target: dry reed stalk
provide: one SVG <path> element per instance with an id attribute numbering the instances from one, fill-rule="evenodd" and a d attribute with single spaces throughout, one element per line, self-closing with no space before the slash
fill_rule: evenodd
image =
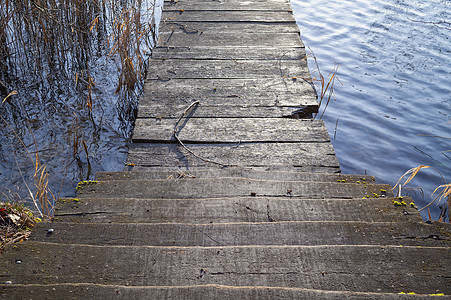
<path id="1" fill-rule="evenodd" d="M 429 168 L 433 170 L 439 174 L 443 180 L 444 184 L 437 187 L 432 193 L 431 197 L 433 197 L 437 191 L 441 190 L 432 201 L 431 201 L 426 205 L 423 208 L 419 209 L 420 212 L 426 208 L 428 209 L 429 217 L 431 220 L 429 209 L 430 206 L 438 200 L 438 205 L 443 199 L 447 198 L 447 203 L 449 215 L 448 216 L 448 220 L 451 221 L 451 213 L 450 209 L 451 201 L 451 183 L 447 183 L 445 179 L 441 173 L 436 169 L 432 167 L 425 165 L 421 165 L 417 167 L 412 168 L 407 171 L 399 178 L 397 182 L 393 188 L 394 190 L 399 184 L 399 189 L 400 189 L 410 182 L 418 174 L 420 170 Z M 409 175 L 407 179 L 405 180 L 403 184 L 400 184 L 403 178 L 407 176 Z"/>
<path id="2" fill-rule="evenodd" d="M 308 79 L 304 78 L 315 85 L 317 91 L 318 97 L 318 106 L 321 110 L 322 105 L 324 107 L 320 116 L 320 119 L 322 119 L 331 99 L 335 99 L 335 79 L 342 85 L 342 84 L 337 75 L 340 64 L 335 64 L 334 66 L 330 71 L 327 76 L 324 76 L 320 68 L 316 57 L 312 49 L 309 46 L 310 53 L 303 59 L 307 59 L 312 56 L 315 67 L 311 72 L 312 78 Z M 318 114 L 314 117 L 316 118 Z"/>
<path id="3" fill-rule="evenodd" d="M 31 199 L 39 215 L 43 218 L 51 219 L 53 215 L 53 204 L 56 200 L 51 191 L 48 185 L 48 181 L 49 177 L 46 164 L 42 164 L 39 156 L 39 152 L 36 140 L 32 131 L 29 120 L 27 119 L 28 130 L 32 137 L 34 147 L 36 148 L 34 159 L 33 158 L 27 147 L 17 133 L 4 118 L 0 114 L 0 117 L 5 124 L 12 132 L 24 148 L 26 152 L 28 157 L 33 164 L 34 170 L 33 178 L 35 182 L 34 184 L 36 191 L 34 194 L 28 186 L 16 161 L 18 168 Z M 49 193 L 53 198 L 53 202 L 48 198 Z"/>

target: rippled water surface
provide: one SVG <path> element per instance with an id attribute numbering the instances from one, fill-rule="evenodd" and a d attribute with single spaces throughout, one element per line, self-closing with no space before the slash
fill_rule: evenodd
<path id="1" fill-rule="evenodd" d="M 451 0 L 354 0 L 291 0 L 304 43 L 312 48 L 316 55 L 323 73 L 327 73 L 333 66 L 335 61 L 340 64 L 339 77 L 343 85 L 336 88 L 336 101 L 330 104 L 324 118 L 343 172 L 375 175 L 380 183 L 395 184 L 400 176 L 409 169 L 423 164 L 435 167 L 447 180 L 451 180 L 451 152 L 445 152 L 451 149 L 451 122 L 450 118 L 451 94 L 451 26 L 445 23 L 435 24 L 429 22 L 451 21 Z M 424 191 L 424 200 L 418 191 L 413 199 L 420 208 L 430 201 L 433 190 L 444 181 L 434 171 L 421 171 L 410 186 L 421 186 Z M 435 205 L 430 208 L 434 219 L 441 211 Z M 427 218 L 427 211 L 423 211 L 423 217 Z"/>

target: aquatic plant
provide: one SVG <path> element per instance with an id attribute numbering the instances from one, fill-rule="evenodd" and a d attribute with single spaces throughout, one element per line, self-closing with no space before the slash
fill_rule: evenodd
<path id="1" fill-rule="evenodd" d="M 34 172 L 33 176 L 35 189 L 34 193 L 27 183 L 16 160 L 17 167 L 23 181 L 23 183 L 27 190 L 31 200 L 37 212 L 41 218 L 51 219 L 53 215 L 53 209 L 56 198 L 48 186 L 49 176 L 46 164 L 40 161 L 38 146 L 29 122 L 27 123 L 29 132 L 32 137 L 35 149 L 34 156 L 30 151 L 18 134 L 0 114 L 0 117 L 3 122 L 11 131 L 24 148 L 28 157 L 34 168 Z M 3 101 L 4 104 L 6 98 Z"/>
<path id="2" fill-rule="evenodd" d="M 431 169 L 439 174 L 444 183 L 436 188 L 433 192 L 431 196 L 433 199 L 426 205 L 419 209 L 420 212 L 427 208 L 428 210 L 429 220 L 431 220 L 431 216 L 429 208 L 433 203 L 437 202 L 438 206 L 442 201 L 446 201 L 443 207 L 442 212 L 438 220 L 439 221 L 445 221 L 447 217 L 450 222 L 451 214 L 450 208 L 451 202 L 451 183 L 446 181 L 442 174 L 436 169 L 430 166 L 424 165 L 420 165 L 407 171 L 399 178 L 397 182 L 393 188 L 398 190 L 398 196 L 401 196 L 401 189 L 406 186 L 409 182 L 413 180 L 420 170 L 425 169 Z M 407 175 L 409 175 L 401 185 L 401 182 Z M 445 215 L 448 211 L 448 216 Z"/>
<path id="3" fill-rule="evenodd" d="M 0 99 L 5 99 L 0 107 L 0 114 L 11 128 L 0 126 L 0 163 L 3 168 L 16 169 L 16 164 L 23 172 L 22 177 L 26 180 L 39 171 L 41 175 L 50 174 L 50 180 L 56 185 L 56 177 L 63 178 L 59 192 L 54 196 L 59 197 L 64 180 L 68 174 L 68 185 L 89 178 L 102 162 L 100 155 L 112 148 L 108 137 L 120 138 L 124 145 L 131 135 L 132 123 L 136 113 L 138 95 L 142 89 L 147 67 L 147 59 L 156 37 L 154 16 L 155 10 L 155 1 L 129 0 L 118 1 L 108 0 L 43 0 L 39 1 L 21 0 L 0 0 Z M 18 140 L 29 147 L 34 144 L 35 137 L 40 148 L 31 153 L 34 163 L 32 169 L 29 165 L 29 159 L 23 160 L 28 155 Z M 49 165 L 41 164 L 36 167 L 35 153 L 41 153 L 40 161 L 46 161 L 54 167 L 49 171 Z M 13 90 L 18 92 L 14 99 L 9 92 Z M 17 176 L 16 182 L 25 181 Z M 19 161 L 14 165 L 13 156 Z M 29 134 L 32 128 L 34 135 Z M 112 154 L 108 154 L 109 162 Z M 38 182 L 45 185 L 43 180 Z"/>
<path id="4" fill-rule="evenodd" d="M 312 57 L 314 63 L 314 67 L 311 71 L 312 78 L 311 81 L 315 86 L 318 96 L 318 101 L 319 111 L 323 110 L 315 116 L 315 118 L 320 114 L 320 119 L 322 119 L 331 99 L 335 99 L 335 81 L 337 81 L 342 85 L 341 81 L 339 80 L 338 75 L 339 64 L 335 64 L 334 66 L 326 76 L 323 74 L 320 68 L 316 57 L 312 49 L 308 47 L 310 52 L 306 58 Z"/>

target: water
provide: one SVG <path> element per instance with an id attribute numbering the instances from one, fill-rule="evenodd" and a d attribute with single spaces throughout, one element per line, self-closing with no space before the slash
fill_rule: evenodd
<path id="1" fill-rule="evenodd" d="M 451 63 L 451 25 L 424 23 L 429 22 L 450 21 L 451 1 L 447 0 L 291 0 L 297 22 L 301 31 L 301 37 L 306 45 L 311 47 L 318 59 L 322 72 L 327 74 L 336 62 L 340 64 L 339 77 L 344 86 L 336 85 L 336 101 L 329 105 L 324 118 L 343 172 L 374 175 L 379 182 L 394 185 L 402 174 L 409 169 L 421 165 L 432 166 L 442 173 L 447 181 L 451 181 L 451 156 L 450 147 Z M 423 188 L 424 198 L 419 191 L 412 191 L 416 205 L 421 208 L 431 200 L 431 194 L 438 185 L 443 184 L 441 177 L 433 170 L 422 170 L 409 186 Z M 437 219 L 441 209 L 434 204 L 431 208 L 432 219 Z M 427 220 L 429 214 L 424 210 L 421 215 Z"/>
<path id="2" fill-rule="evenodd" d="M 134 21 L 131 25 L 144 24 L 146 29 L 154 17 L 157 25 L 161 16 L 162 0 L 136 1 L 140 6 L 135 5 L 134 0 L 120 1 L 122 2 L 106 1 L 100 2 L 108 8 L 102 15 L 106 21 L 91 31 L 92 43 L 85 43 L 84 47 L 92 47 L 87 52 L 92 53 L 87 60 L 81 62 L 86 66 L 80 72 L 70 59 L 75 55 L 68 51 L 61 51 L 63 59 L 50 62 L 60 67 L 55 70 L 65 69 L 61 76 L 36 76 L 33 72 L 33 68 L 7 68 L 8 74 L 0 74 L 0 80 L 4 80 L 10 90 L 16 90 L 20 92 L 0 105 L 0 115 L 6 119 L 11 128 L 0 119 L 0 201 L 15 199 L 29 200 L 28 188 L 35 193 L 33 177 L 34 171 L 33 161 L 37 150 L 41 164 L 46 164 L 50 189 L 55 197 L 73 196 L 78 182 L 82 180 L 92 180 L 98 171 L 118 171 L 123 170 L 126 159 L 132 128 L 130 107 L 136 108 L 139 95 L 143 84 L 139 82 L 131 93 L 124 96 L 123 90 L 117 91 L 122 59 L 115 55 L 107 56 L 115 42 L 113 35 L 115 22 L 124 17 L 120 13 L 120 5 L 137 9 L 140 22 Z M 45 51 L 45 47 L 38 43 L 38 50 L 9 51 L 14 66 L 41 65 L 41 71 L 53 74 L 46 59 L 37 64 L 33 51 Z M 139 50 L 134 43 L 128 53 L 136 70 L 140 65 L 133 49 L 138 49 L 140 57 L 149 56 L 153 41 L 149 32 L 149 40 L 142 38 Z M 14 37 L 18 35 L 28 37 L 12 23 L 6 30 L 9 40 L 6 46 L 14 50 L 20 42 Z M 92 112 L 87 107 L 88 92 L 87 83 L 89 78 L 93 78 L 95 83 L 92 87 Z M 66 36 L 74 33 L 70 29 L 64 34 L 55 35 L 55 41 L 64 44 Z M 4 19 L 6 13 L 11 10 L 1 7 L 0 16 Z M 70 10 L 71 6 L 66 9 L 67 15 L 76 14 L 77 9 Z M 107 28 L 103 37 L 99 38 L 99 28 Z M 76 25 L 84 29 L 89 25 L 79 21 Z M 19 14 L 18 24 L 27 19 Z M 24 142 L 25 148 L 13 132 Z M 95 42 L 100 39 L 98 51 Z M 83 3 L 93 5 L 93 0 Z M 111 45 L 104 43 L 107 37 Z M 68 2 L 75 7 L 76 2 Z M 32 48 L 29 42 L 26 46 Z M 134 38 L 132 32 L 130 39 Z"/>

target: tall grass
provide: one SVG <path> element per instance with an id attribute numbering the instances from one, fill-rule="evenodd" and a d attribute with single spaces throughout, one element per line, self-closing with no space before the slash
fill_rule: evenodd
<path id="1" fill-rule="evenodd" d="M 35 151 L 33 156 L 18 134 L 0 114 L 0 117 L 3 122 L 11 131 L 17 139 L 22 145 L 29 159 L 33 166 L 34 172 L 32 176 L 34 180 L 34 188 L 30 188 L 22 173 L 22 172 L 16 160 L 17 167 L 33 204 L 40 217 L 44 219 L 51 219 L 53 215 L 53 207 L 56 200 L 48 185 L 49 180 L 49 176 L 46 164 L 41 162 L 39 155 L 38 146 L 32 130 L 28 123 L 28 128 L 29 132 L 32 137 Z M 7 98 L 5 98 L 2 103 L 3 104 Z M 9 96 L 17 93 L 11 93 Z"/>
<path id="2" fill-rule="evenodd" d="M 447 216 L 449 223 L 451 220 L 451 210 L 450 212 L 451 204 L 451 182 L 447 182 L 441 173 L 436 169 L 432 167 L 424 165 L 420 165 L 420 166 L 410 169 L 403 174 L 398 180 L 393 189 L 398 189 L 398 194 L 401 195 L 401 189 L 414 179 L 414 178 L 421 170 L 426 169 L 431 169 L 438 173 L 443 181 L 443 184 L 438 186 L 433 192 L 431 196 L 432 200 L 426 205 L 419 209 L 420 212 L 426 208 L 428 211 L 429 218 L 431 221 L 431 214 L 429 208 L 432 204 L 436 203 L 438 206 L 442 201 L 445 202 L 442 211 L 442 213 L 437 221 L 445 221 Z M 448 216 L 444 215 L 445 212 L 448 212 Z M 405 177 L 407 177 L 402 184 L 401 183 Z"/>
<path id="3" fill-rule="evenodd" d="M 41 86 L 52 89 L 62 89 L 75 86 L 84 91 L 84 99 L 88 111 L 92 111 L 93 105 L 92 90 L 96 80 L 91 76 L 92 72 L 91 68 L 94 59 L 106 54 L 111 59 L 116 61 L 119 80 L 116 91 L 122 104 L 130 100 L 129 96 L 135 92 L 137 85 L 145 77 L 146 61 L 144 55 L 154 42 L 155 34 L 155 27 L 153 23 L 142 23 L 143 14 L 154 14 L 155 5 L 148 10 L 142 10 L 142 0 L 125 0 L 121 1 L 105 0 L 42 0 L 38 1 L 24 0 L 0 0 L 0 81 L 8 88 L 17 89 L 17 83 L 25 78 L 32 79 Z"/>
<path id="4" fill-rule="evenodd" d="M 74 168 L 74 160 L 79 170 L 87 160 L 88 177 L 91 173 L 92 156 L 98 159 L 97 149 L 104 138 L 99 136 L 104 133 L 119 132 L 126 138 L 137 110 L 137 93 L 141 91 L 147 67 L 147 56 L 155 41 L 155 23 L 151 21 L 155 11 L 155 1 L 131 0 L 0 0 L 0 99 L 4 99 L 0 109 L 1 122 L 2 143 L 9 139 L 11 143 L 20 141 L 21 146 L 13 145 L 12 149 L 19 161 L 23 152 L 33 167 L 16 164 L 20 171 L 26 169 L 21 176 L 28 192 L 40 214 L 51 212 L 51 205 L 60 193 L 53 195 L 49 187 L 49 173 L 67 174 L 70 164 Z M 105 91 L 102 87 L 102 78 L 99 74 L 118 79 L 116 83 L 116 101 L 112 101 L 116 106 L 116 111 L 102 107 L 105 97 Z M 66 152 L 69 158 L 66 165 L 60 164 L 61 170 L 51 170 L 39 154 L 45 152 L 48 158 L 54 148 L 58 156 Z M 77 183 L 86 171 L 81 170 Z M 17 97 L 9 93 L 18 90 Z M 33 184 L 27 183 L 32 176 Z M 32 135 L 38 131 L 37 139 Z"/>
<path id="5" fill-rule="evenodd" d="M 342 86 L 340 79 L 339 81 L 338 74 L 339 64 L 335 64 L 333 68 L 329 72 L 326 76 L 321 70 L 318 63 L 317 58 L 312 49 L 308 47 L 310 52 L 306 58 L 312 58 L 313 60 L 314 66 L 311 70 L 311 74 L 312 76 L 311 81 L 314 85 L 318 96 L 318 103 L 319 111 L 315 118 L 319 116 L 320 119 L 322 119 L 329 104 L 332 99 L 335 100 L 335 84 L 337 80 Z"/>

